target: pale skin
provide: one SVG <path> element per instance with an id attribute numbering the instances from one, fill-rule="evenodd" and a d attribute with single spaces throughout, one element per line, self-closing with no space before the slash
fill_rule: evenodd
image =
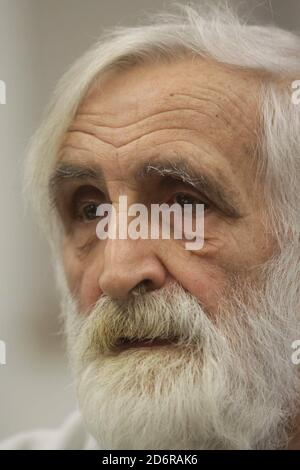
<path id="1" fill-rule="evenodd" d="M 126 298 L 130 291 L 140 283 L 146 281 L 150 289 L 159 289 L 171 280 L 175 280 L 212 310 L 216 309 L 217 293 L 225 288 L 229 272 L 254 268 L 265 261 L 273 251 L 272 241 L 263 236 L 260 194 L 253 192 L 255 173 L 254 157 L 257 105 L 255 96 L 259 82 L 255 75 L 235 72 L 227 68 L 199 60 L 187 59 L 174 64 L 138 67 L 112 76 L 106 82 L 101 91 L 95 86 L 85 98 L 69 131 L 60 152 L 59 161 L 101 169 L 104 175 L 105 195 L 90 181 L 68 183 L 62 192 L 61 199 L 65 202 L 82 184 L 95 187 L 83 194 L 80 204 L 91 202 L 117 202 L 120 195 L 127 195 L 129 204 L 173 201 L 176 194 L 184 192 L 201 200 L 201 195 L 179 182 L 171 183 L 153 175 L 141 183 L 135 180 L 137 168 L 146 163 L 183 158 L 200 174 L 213 175 L 230 194 L 241 215 L 239 219 L 233 219 L 212 206 L 205 217 L 205 246 L 198 252 L 187 251 L 182 240 L 98 240 L 95 231 L 97 219 L 85 222 L 71 219 L 66 202 L 61 203 L 67 230 L 64 242 L 64 265 L 71 290 L 76 293 L 82 310 L 88 310 L 103 292 L 113 298 Z"/>
<path id="2" fill-rule="evenodd" d="M 118 299 L 126 299 L 134 288 L 143 282 L 149 290 L 160 289 L 175 280 L 196 297 L 209 312 L 216 312 L 220 296 L 225 293 L 231 274 L 239 272 L 248 275 L 269 258 L 277 250 L 273 236 L 263 234 L 263 205 L 260 182 L 256 180 L 255 153 L 257 143 L 259 86 L 264 77 L 253 72 L 240 71 L 206 60 L 187 57 L 175 63 L 138 66 L 108 76 L 100 86 L 93 86 L 83 101 L 61 147 L 58 164 L 74 164 L 102 172 L 101 184 L 90 178 L 70 181 L 59 190 L 57 201 L 66 229 L 63 247 L 64 266 L 69 287 L 76 297 L 81 311 L 87 313 L 103 293 Z M 208 205 L 205 216 L 205 240 L 203 249 L 195 252 L 186 250 L 182 240 L 99 240 L 96 235 L 97 218 L 84 219 L 84 209 L 90 204 L 98 205 L 102 202 L 117 203 L 119 195 L 127 195 L 129 204 L 173 202 L 179 192 L 201 201 L 201 196 L 188 185 L 152 174 L 140 182 L 136 176 L 141 165 L 183 159 L 198 173 L 214 177 L 226 190 L 240 216 L 236 218 L 223 212 L 218 206 L 218 201 Z M 81 217 L 73 217 L 70 207 L 77 190 L 76 208 Z M 254 191 L 254 180 L 258 185 Z"/>

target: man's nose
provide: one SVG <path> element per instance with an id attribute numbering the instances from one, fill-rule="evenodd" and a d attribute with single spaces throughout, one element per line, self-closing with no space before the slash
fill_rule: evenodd
<path id="1" fill-rule="evenodd" d="M 164 286 L 167 276 L 166 268 L 150 248 L 145 240 L 115 239 L 113 240 L 107 240 L 104 252 L 104 258 L 101 272 L 99 276 L 99 286 L 102 292 L 116 299 L 126 299 L 136 287 L 144 286 L 148 291 L 159 289 Z"/>

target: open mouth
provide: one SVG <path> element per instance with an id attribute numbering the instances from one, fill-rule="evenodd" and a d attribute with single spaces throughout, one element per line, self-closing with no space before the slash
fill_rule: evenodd
<path id="1" fill-rule="evenodd" d="M 149 338 L 145 339 L 131 338 L 121 337 L 123 338 L 120 338 L 117 344 L 117 349 L 119 350 L 123 350 L 131 348 L 147 348 L 160 347 L 175 344 L 175 340 L 164 339 L 154 338 L 153 339 Z"/>

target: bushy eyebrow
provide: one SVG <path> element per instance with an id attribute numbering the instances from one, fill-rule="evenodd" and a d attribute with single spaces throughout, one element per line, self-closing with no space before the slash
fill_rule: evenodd
<path id="1" fill-rule="evenodd" d="M 68 182 L 81 181 L 85 182 L 89 181 L 98 186 L 99 187 L 105 187 L 105 179 L 102 170 L 98 168 L 87 165 L 72 163 L 62 162 L 57 165 L 49 180 L 49 185 L 48 185 L 50 200 L 52 205 L 55 206 L 57 202 L 59 192 L 64 185 Z"/>
<path id="2" fill-rule="evenodd" d="M 233 198 L 232 192 L 211 175 L 205 174 L 194 168 L 183 158 L 175 159 L 156 159 L 154 163 L 149 162 L 137 167 L 133 178 L 139 183 L 143 183 L 148 179 L 154 176 L 159 176 L 167 180 L 179 182 L 190 186 L 209 201 L 215 205 L 228 217 L 237 219 L 242 216 L 239 207 L 238 201 Z M 55 205 L 57 201 L 57 197 L 61 188 L 66 182 L 75 181 L 91 182 L 101 189 L 105 188 L 105 178 L 101 169 L 98 165 L 94 167 L 89 165 L 73 163 L 61 162 L 55 169 L 49 180 L 49 191 L 51 202 Z"/>
<path id="3" fill-rule="evenodd" d="M 213 203 L 229 217 L 238 219 L 242 216 L 240 211 L 238 208 L 239 204 L 232 195 L 232 191 L 228 189 L 215 178 L 197 170 L 193 167 L 184 159 L 179 159 L 157 160 L 153 163 L 149 163 L 141 167 L 137 173 L 137 179 L 142 180 L 152 175 L 156 175 L 173 180 L 182 182 L 182 183 L 190 186 Z"/>
<path id="4" fill-rule="evenodd" d="M 54 172 L 51 176 L 49 183 L 49 187 L 57 187 L 60 183 L 60 182 L 72 179 L 72 180 L 81 179 L 99 179 L 99 176 L 103 177 L 101 170 L 92 168 L 93 167 L 74 164 L 64 163 L 62 162 L 56 167 Z"/>

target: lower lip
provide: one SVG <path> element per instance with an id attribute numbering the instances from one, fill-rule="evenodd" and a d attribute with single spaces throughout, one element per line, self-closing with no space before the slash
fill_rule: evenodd
<path id="1" fill-rule="evenodd" d="M 154 341 L 145 341 L 129 342 L 118 345 L 118 350 L 123 350 L 135 348 L 137 349 L 142 348 L 150 348 L 164 346 L 173 344 L 169 341 L 165 340 L 156 340 Z"/>

